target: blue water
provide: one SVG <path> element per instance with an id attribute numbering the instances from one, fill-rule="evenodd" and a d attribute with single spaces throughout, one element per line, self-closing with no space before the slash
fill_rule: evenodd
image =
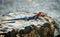
<path id="1" fill-rule="evenodd" d="M 57 24 L 56 25 L 59 29 L 58 30 L 60 34 L 60 0 L 0 0 L 0 15 L 4 15 L 10 13 L 15 12 L 19 13 L 17 12 L 36 12 L 41 11 L 46 13 L 46 14 L 50 16 L 55 20 Z M 3 3 L 3 4 L 2 5 L 2 3 Z"/>

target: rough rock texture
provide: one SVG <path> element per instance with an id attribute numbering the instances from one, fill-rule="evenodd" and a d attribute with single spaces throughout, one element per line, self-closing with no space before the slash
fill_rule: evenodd
<path id="1" fill-rule="evenodd" d="M 58 28 L 59 34 L 60 32 L 60 0 L 0 0 L 0 15 L 4 15 L 9 13 L 12 12 L 17 12 L 17 13 L 22 11 L 25 12 L 34 12 L 41 11 L 46 13 L 50 16 L 55 20 L 57 24 L 56 25 Z"/>

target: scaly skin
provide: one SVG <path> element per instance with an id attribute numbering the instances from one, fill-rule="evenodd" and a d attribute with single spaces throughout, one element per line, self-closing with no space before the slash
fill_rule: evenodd
<path id="1" fill-rule="evenodd" d="M 43 31 L 40 33 L 40 37 L 49 37 L 49 36 L 53 37 L 54 35 L 55 27 L 55 23 L 53 19 L 51 17 L 47 16 L 41 17 L 41 16 L 39 17 L 43 20 L 45 20 L 49 22 L 50 24 L 50 28 L 47 27 L 43 28 L 41 26 L 40 30 L 41 28 L 45 31 Z M 48 20 L 46 20 L 46 19 L 47 19 Z"/>

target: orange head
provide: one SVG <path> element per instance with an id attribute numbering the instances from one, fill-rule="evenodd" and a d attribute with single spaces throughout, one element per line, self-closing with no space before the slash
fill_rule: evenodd
<path id="1" fill-rule="evenodd" d="M 41 16 L 41 13 L 43 12 L 39 12 L 35 15 L 37 16 Z"/>

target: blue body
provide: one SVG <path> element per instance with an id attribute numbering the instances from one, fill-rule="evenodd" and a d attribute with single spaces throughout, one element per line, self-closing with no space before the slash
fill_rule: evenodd
<path id="1" fill-rule="evenodd" d="M 34 19 L 37 20 L 38 16 L 34 16 L 30 17 L 18 18 L 6 20 L 6 21 L 17 20 L 30 20 Z"/>

